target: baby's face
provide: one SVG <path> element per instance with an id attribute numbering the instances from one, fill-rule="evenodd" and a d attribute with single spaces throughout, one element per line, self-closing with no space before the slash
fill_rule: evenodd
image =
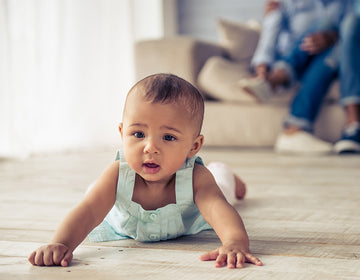
<path id="1" fill-rule="evenodd" d="M 196 136 L 196 128 L 191 118 L 190 114 L 179 105 L 175 104 L 171 104 L 151 103 L 143 99 L 141 95 L 133 94 L 128 98 L 123 123 L 119 126 L 123 141 L 123 146 L 125 157 L 129 165 L 135 172 L 148 181 L 162 181 L 166 182 L 184 163 L 186 159 L 192 157 L 200 148 L 202 144 L 202 136 Z"/>

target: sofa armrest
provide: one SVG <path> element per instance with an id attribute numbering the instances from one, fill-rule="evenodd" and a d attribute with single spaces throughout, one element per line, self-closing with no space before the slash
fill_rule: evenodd
<path id="1" fill-rule="evenodd" d="M 145 77 L 151 74 L 163 72 L 176 74 L 197 86 L 197 78 L 201 69 L 208 58 L 214 56 L 220 56 L 224 55 L 225 51 L 221 46 L 211 43 L 198 40 L 197 39 L 183 36 L 176 36 L 173 37 L 151 40 L 140 41 L 135 43 L 135 75 L 137 80 Z"/>

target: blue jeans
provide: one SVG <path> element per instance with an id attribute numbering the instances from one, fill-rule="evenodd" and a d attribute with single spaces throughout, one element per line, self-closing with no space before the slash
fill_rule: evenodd
<path id="1" fill-rule="evenodd" d="M 360 0 L 355 0 L 350 6 L 350 11 L 348 12 L 341 25 L 340 33 L 341 43 L 340 77 L 341 97 L 341 102 L 344 106 L 352 104 L 360 104 L 360 50 L 359 52 L 360 44 Z"/>
<path id="2" fill-rule="evenodd" d="M 275 62 L 290 54 L 292 50 L 296 45 L 298 40 L 317 22 L 322 23 L 324 27 L 337 27 L 344 12 L 344 5 L 343 1 L 351 1 L 349 0 L 300 0 L 282 0 L 280 8 L 273 11 L 265 16 L 262 23 L 262 30 L 256 50 L 252 59 L 251 66 L 255 67 L 260 64 L 266 64 L 272 67 Z M 321 29 L 321 26 L 316 27 Z"/>
<path id="3" fill-rule="evenodd" d="M 290 114 L 285 121 L 285 126 L 294 125 L 306 131 L 312 132 L 313 124 L 317 116 L 323 100 L 331 83 L 337 76 L 339 63 L 337 55 L 338 47 L 337 45 L 317 55 L 310 55 L 300 49 L 300 44 L 298 44 L 289 57 L 285 59 L 285 64 L 290 65 L 292 69 L 294 77 L 301 82 L 301 88 L 293 100 L 290 109 Z"/>

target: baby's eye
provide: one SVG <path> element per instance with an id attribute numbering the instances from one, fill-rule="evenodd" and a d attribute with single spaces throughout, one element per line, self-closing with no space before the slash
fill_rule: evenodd
<path id="1" fill-rule="evenodd" d="M 170 135 L 166 135 L 162 138 L 166 141 L 175 141 L 176 139 L 174 136 Z"/>
<path id="2" fill-rule="evenodd" d="M 145 136 L 146 135 L 142 132 L 135 132 L 133 135 L 137 138 L 144 138 Z"/>

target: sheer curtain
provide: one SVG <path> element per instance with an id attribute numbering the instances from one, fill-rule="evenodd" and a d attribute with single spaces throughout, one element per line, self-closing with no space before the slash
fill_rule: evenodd
<path id="1" fill-rule="evenodd" d="M 121 142 L 116 127 L 121 120 L 121 114 L 125 95 L 134 81 L 133 72 L 133 40 L 131 20 L 131 0 L 0 0 L 0 157 L 25 157 L 33 153 L 98 146 L 113 145 Z"/>

